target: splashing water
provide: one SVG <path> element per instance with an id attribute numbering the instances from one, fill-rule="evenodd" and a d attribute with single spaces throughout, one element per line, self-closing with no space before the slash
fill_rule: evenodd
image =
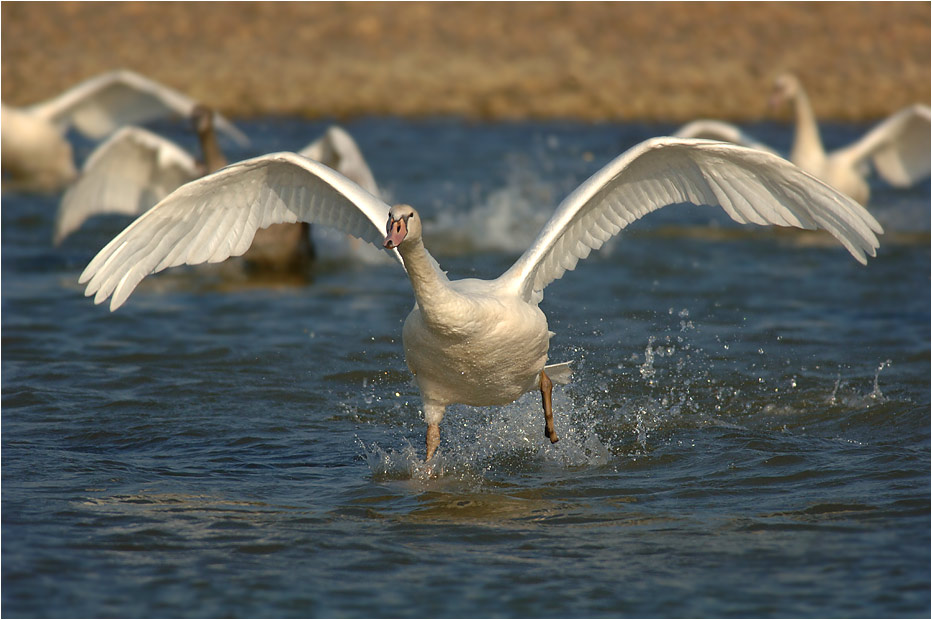
<path id="1" fill-rule="evenodd" d="M 557 200 L 558 188 L 542 179 L 526 165 L 512 159 L 509 164 L 505 186 L 491 192 L 484 198 L 473 199 L 476 206 L 466 209 L 447 209 L 440 211 L 434 221 L 425 221 L 425 235 L 430 236 L 434 247 L 443 247 L 446 253 L 473 251 L 501 251 L 511 253 L 519 253 L 525 250 L 552 214 Z"/>
<path id="2" fill-rule="evenodd" d="M 878 366 L 874 377 L 873 390 L 869 396 L 873 399 L 879 401 L 883 401 L 884 397 L 879 387 L 879 376 L 881 372 L 885 367 L 889 367 L 892 363 L 893 360 L 887 359 Z"/>
<path id="3" fill-rule="evenodd" d="M 449 477 L 481 485 L 486 479 L 544 468 L 562 468 L 601 466 L 609 462 L 611 453 L 596 431 L 596 420 L 589 407 L 579 406 L 565 389 L 557 387 L 552 395 L 557 430 L 560 440 L 553 445 L 545 439 L 543 414 L 538 394 L 528 393 L 513 404 L 502 407 L 477 408 L 455 405 L 450 407 L 441 427 L 441 446 L 430 463 L 425 463 L 420 451 L 407 440 L 401 449 L 383 448 L 377 444 L 367 445 L 359 441 L 365 460 L 376 478 L 423 480 L 440 477 Z M 423 428 L 414 428 L 412 433 L 423 432 Z"/>
<path id="4" fill-rule="evenodd" d="M 872 404 L 886 402 L 886 398 L 881 390 L 879 386 L 879 377 L 882 371 L 892 365 L 892 359 L 886 359 L 878 365 L 874 374 L 871 393 L 864 394 L 856 391 L 852 394 L 842 394 L 846 382 L 842 378 L 841 370 L 839 370 L 831 393 L 827 400 L 828 404 L 833 405 L 842 405 L 854 407 L 861 406 L 868 406 Z"/>

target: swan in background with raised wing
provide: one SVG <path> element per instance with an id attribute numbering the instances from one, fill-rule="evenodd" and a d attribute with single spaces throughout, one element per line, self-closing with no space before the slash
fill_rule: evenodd
<path id="1" fill-rule="evenodd" d="M 798 78 L 790 74 L 785 74 L 776 79 L 770 105 L 776 107 L 790 101 L 794 103 L 795 131 L 789 159 L 798 166 L 863 204 L 867 204 L 870 194 L 868 179 L 872 166 L 885 181 L 896 187 L 908 187 L 930 175 L 930 107 L 918 104 L 906 107 L 878 124 L 859 140 L 847 146 L 827 153 L 824 148 L 812 105 Z M 767 151 L 774 152 L 733 125 L 715 120 L 698 120 L 683 126 L 674 134 L 679 137 L 721 140 Z"/>
<path id="2" fill-rule="evenodd" d="M 53 241 L 58 245 L 92 216 L 106 214 L 119 214 L 136 216 L 144 212 L 180 186 L 225 166 L 227 161 L 217 142 L 214 126 L 215 113 L 206 106 L 196 105 L 192 112 L 192 124 L 199 141 L 201 160 L 197 159 L 174 142 L 142 128 L 134 126 L 123 127 L 96 148 L 89 156 L 77 181 L 68 188 L 62 197 L 54 226 Z"/>
<path id="3" fill-rule="evenodd" d="M 3 170 L 11 175 L 13 184 L 19 189 L 54 192 L 72 182 L 77 176 L 72 148 L 66 134 L 72 128 L 95 140 L 103 139 L 121 127 L 173 116 L 190 117 L 198 103 L 182 93 L 128 70 L 118 70 L 97 76 L 79 84 L 50 100 L 24 107 L 14 107 L 3 104 L 0 116 L 0 139 Z M 248 143 L 246 136 L 220 114 L 215 113 L 213 120 L 218 129 L 242 144 Z"/>
<path id="4" fill-rule="evenodd" d="M 78 179 L 63 195 L 55 222 L 53 239 L 56 246 L 92 216 L 106 214 L 140 215 L 180 186 L 225 166 L 227 161 L 218 143 L 213 124 L 216 115 L 205 106 L 196 106 L 192 119 L 203 157 L 200 161 L 172 141 L 139 127 L 124 127 L 103 143 L 89 156 Z M 267 269 L 283 270 L 303 267 L 314 254 L 307 223 L 275 224 L 257 232 L 252 246 L 245 256 L 248 263 Z M 379 195 L 379 188 L 355 140 L 340 126 L 331 126 L 318 138 L 301 150 L 301 154 L 321 162 L 340 172 L 374 195 Z"/>
<path id="5" fill-rule="evenodd" d="M 243 161 L 178 189 L 118 235 L 89 264 L 79 278 L 97 304 L 111 297 L 110 310 L 118 309 L 145 276 L 176 265 L 219 261 L 246 251 L 256 230 L 271 223 L 303 221 L 336 227 L 356 237 L 400 253 L 417 302 L 405 321 L 402 334 L 406 361 L 420 389 L 426 426 L 426 459 L 431 460 L 440 442 L 439 426 L 448 405 L 458 403 L 475 406 L 504 405 L 533 390 L 542 393 L 546 437 L 557 442 L 551 403 L 552 382 L 568 380 L 568 364 L 547 365 L 551 333 L 540 305 L 545 287 L 630 223 L 665 205 L 683 203 L 719 206 L 737 222 L 825 229 L 839 240 L 859 262 L 866 263 L 866 255 L 875 255 L 881 226 L 864 208 L 785 160 L 770 154 L 722 142 L 656 137 L 635 146 L 606 165 L 564 199 L 528 249 L 504 274 L 493 280 L 449 280 L 423 245 L 421 217 L 410 205 L 390 206 L 328 167 L 294 153 L 278 153 Z"/>

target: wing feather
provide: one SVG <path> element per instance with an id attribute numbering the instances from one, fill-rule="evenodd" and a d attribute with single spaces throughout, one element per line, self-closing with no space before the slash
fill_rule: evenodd
<path id="1" fill-rule="evenodd" d="M 562 202 L 529 248 L 500 279 L 503 286 L 512 287 L 529 300 L 538 298 L 548 284 L 576 266 L 577 262 L 636 219 L 669 204 L 688 203 L 720 207 L 738 223 L 770 224 L 810 229 L 823 228 L 837 238 L 859 262 L 866 263 L 866 255 L 874 256 L 879 243 L 875 235 L 883 230 L 873 217 L 860 205 L 776 155 L 723 142 L 674 138 L 655 138 L 637 145 L 608 164 L 582 184 Z"/>
<path id="2" fill-rule="evenodd" d="M 111 213 L 129 215 L 138 215 L 146 211 L 176 188 L 198 177 L 200 173 L 195 159 L 175 143 L 141 128 L 129 126 L 121 129 L 94 150 L 85 163 L 80 177 L 63 195 L 56 217 L 53 240 L 56 245 L 82 226 L 87 219 L 96 215 Z"/>
<path id="3" fill-rule="evenodd" d="M 299 154 L 321 162 L 338 171 L 374 195 L 379 197 L 380 193 L 373 174 L 354 139 L 341 127 L 335 125 L 328 128 L 323 135 L 302 149 Z"/>
<path id="4" fill-rule="evenodd" d="M 110 307 L 113 311 L 121 305 L 145 276 L 176 265 L 221 261 L 231 256 L 244 254 L 257 230 L 275 223 L 305 222 L 333 227 L 358 238 L 380 246 L 390 206 L 323 164 L 293 153 L 275 153 L 240 162 L 180 187 L 130 225 L 93 258 L 79 278 L 79 283 L 87 283 L 86 296 L 95 295 L 95 304 L 112 296 Z"/>
<path id="5" fill-rule="evenodd" d="M 872 161 L 881 177 L 890 184 L 899 187 L 908 187 L 928 176 L 932 162 L 930 155 L 930 126 L 930 107 L 917 104 L 903 109 L 887 118 L 872 129 L 859 140 L 850 146 L 835 152 L 832 156 L 848 159 L 855 164 Z"/>

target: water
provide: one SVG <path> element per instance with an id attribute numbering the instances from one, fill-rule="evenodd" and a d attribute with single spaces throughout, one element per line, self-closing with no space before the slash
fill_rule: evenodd
<path id="1" fill-rule="evenodd" d="M 667 208 L 629 227 L 620 238 L 548 288 L 543 305 L 554 332 L 552 361 L 575 360 L 575 382 L 554 392 L 558 445 L 545 441 L 537 396 L 503 408 L 452 407 L 442 426 L 442 444 L 432 476 L 419 464 L 424 434 L 417 393 L 403 362 L 399 332 L 413 296 L 397 265 L 321 264 L 305 284 L 229 284 L 209 269 L 180 269 L 146 280 L 117 314 L 92 304 L 75 281 L 86 263 L 128 221 L 98 217 L 56 250 L 49 242 L 57 198 L 5 194 L 2 216 L 2 613 L 14 616 L 539 616 L 927 616 L 930 612 L 930 319 L 929 184 L 904 192 L 876 186 L 872 209 L 887 229 L 878 258 L 864 268 L 824 236 L 736 226 L 712 209 Z M 347 124 L 391 197 L 416 205 L 429 222 L 426 242 L 451 275 L 491 277 L 507 268 L 563 196 L 606 161 L 634 143 L 673 127 L 560 123 L 472 124 L 457 121 L 368 119 Z M 242 124 L 255 143 L 231 158 L 303 146 L 322 131 L 324 123 L 268 119 Z M 785 147 L 784 127 L 765 124 L 747 128 L 769 143 Z M 864 126 L 829 126 L 825 141 L 834 145 L 861 134 Z M 180 129 L 163 129 L 190 145 Z"/>

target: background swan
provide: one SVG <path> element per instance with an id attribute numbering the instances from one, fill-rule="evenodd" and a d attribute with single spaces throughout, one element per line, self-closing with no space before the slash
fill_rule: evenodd
<path id="1" fill-rule="evenodd" d="M 3 104 L 0 116 L 0 146 L 3 170 L 10 174 L 15 185 L 22 189 L 52 191 L 60 189 L 77 177 L 71 144 L 65 135 L 72 127 L 91 139 L 102 139 L 121 127 L 173 116 L 190 117 L 198 102 L 175 90 L 128 70 L 119 70 L 97 76 L 79 84 L 50 100 L 24 107 L 14 107 Z M 242 144 L 248 144 L 246 136 L 224 117 L 215 113 L 214 122 L 218 129 Z"/>
<path id="2" fill-rule="evenodd" d="M 92 260 L 78 279 L 98 304 L 110 297 L 111 311 L 121 306 L 144 276 L 177 265 L 219 261 L 246 251 L 256 230 L 275 222 L 306 221 L 335 227 L 371 243 L 399 252 L 417 300 L 404 325 L 403 338 L 406 360 L 420 387 L 427 425 L 426 455 L 429 460 L 439 444 L 439 425 L 449 404 L 457 403 L 478 406 L 507 404 L 526 392 L 540 389 L 543 398 L 546 436 L 557 441 L 550 405 L 551 380 L 567 380 L 567 364 L 546 366 L 551 334 L 539 305 L 545 287 L 634 220 L 671 203 L 718 205 L 737 222 L 826 229 L 862 263 L 875 254 L 881 225 L 859 205 L 780 157 L 728 143 L 658 137 L 637 145 L 607 164 L 564 199 L 526 252 L 499 278 L 492 280 L 466 279 L 450 281 L 423 245 L 421 217 L 407 204 L 392 207 L 326 166 L 293 153 L 272 154 L 241 162 L 180 188 L 125 229 Z"/>
<path id="3" fill-rule="evenodd" d="M 930 175 L 930 107 L 917 104 L 903 109 L 881 122 L 859 140 L 847 146 L 827 153 L 823 145 L 812 105 L 799 80 L 794 75 L 786 74 L 776 79 L 770 104 L 775 107 L 791 101 L 794 105 L 795 127 L 793 142 L 789 158 L 795 164 L 863 204 L 867 204 L 870 194 L 868 179 L 872 165 L 884 180 L 897 187 L 908 187 Z M 715 120 L 701 120 L 686 124 L 674 134 L 679 137 L 722 140 L 774 152 L 733 125 Z"/>
<path id="4" fill-rule="evenodd" d="M 69 235 L 80 228 L 89 217 L 106 214 L 140 215 L 180 186 L 225 166 L 227 162 L 218 144 L 213 127 L 214 113 L 204 106 L 196 106 L 192 120 L 198 137 L 202 156 L 199 160 L 172 141 L 139 127 L 124 127 L 95 149 L 88 158 L 78 179 L 63 195 L 54 226 L 53 241 L 57 246 Z M 267 268 L 283 269 L 303 266 L 314 254 L 314 246 L 308 239 L 308 223 L 274 225 L 258 231 L 245 260 Z M 375 195 L 380 195 L 378 185 L 355 140 L 340 126 L 331 126 L 318 138 L 298 152 L 333 168 Z M 345 237 L 325 234 L 314 240 L 325 244 L 329 256 L 340 250 L 336 246 L 345 244 Z M 364 258 L 370 256 L 371 251 L 356 252 Z"/>

